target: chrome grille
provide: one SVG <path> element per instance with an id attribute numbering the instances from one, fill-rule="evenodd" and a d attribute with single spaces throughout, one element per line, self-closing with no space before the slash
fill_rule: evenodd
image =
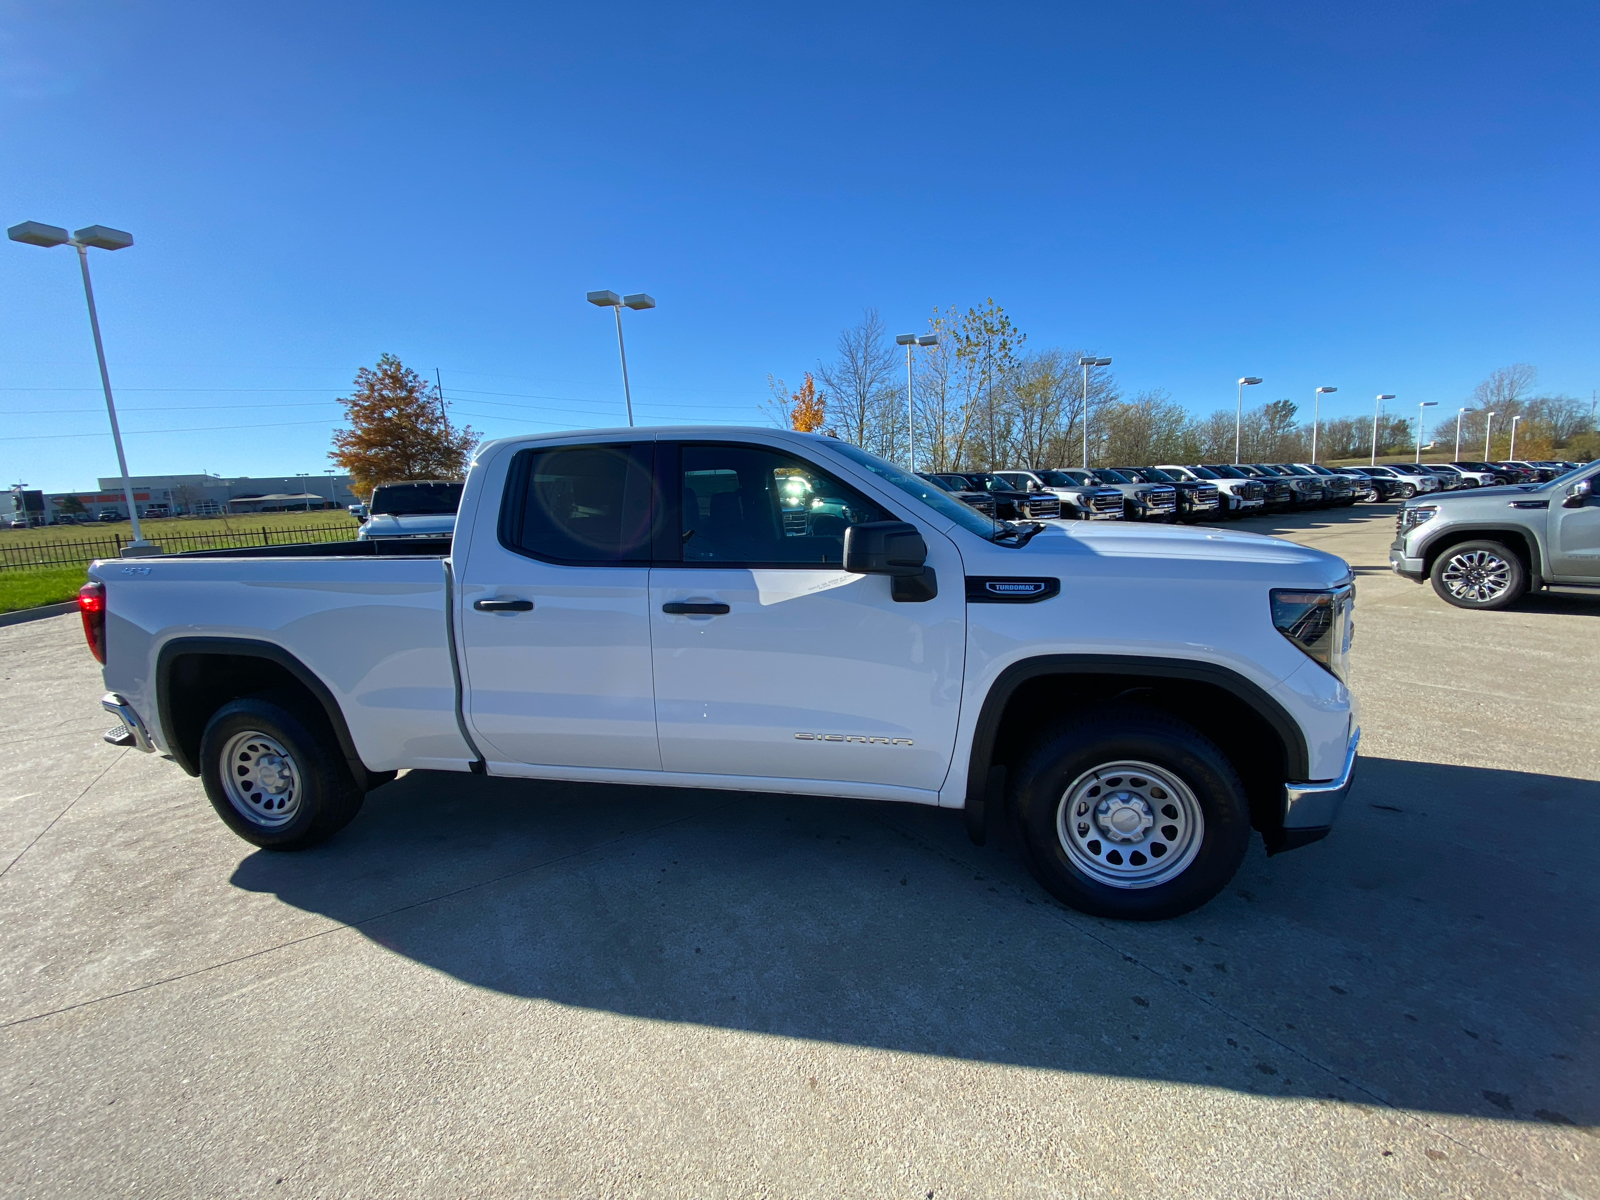
<path id="1" fill-rule="evenodd" d="M 1036 496 L 1028 497 L 1024 505 L 1026 512 L 1030 517 L 1038 519 L 1046 519 L 1059 518 L 1061 507 L 1060 499 L 1052 495 L 1046 496 Z"/>
<path id="2" fill-rule="evenodd" d="M 808 525 L 807 514 L 805 510 L 783 510 L 783 531 L 786 536 L 805 536 L 808 531 Z"/>
<path id="3" fill-rule="evenodd" d="M 1172 510 L 1176 508 L 1176 493 L 1175 489 L 1168 487 L 1153 489 L 1146 494 L 1146 502 L 1150 508 L 1158 510 Z"/>
<path id="4" fill-rule="evenodd" d="M 1100 513 L 1124 510 L 1124 501 L 1121 493 L 1113 491 L 1106 493 L 1095 494 L 1089 497 L 1090 506 L 1094 512 Z"/>

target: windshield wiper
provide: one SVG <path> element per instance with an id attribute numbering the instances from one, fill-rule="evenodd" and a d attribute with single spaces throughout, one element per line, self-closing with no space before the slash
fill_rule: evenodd
<path id="1" fill-rule="evenodd" d="M 1021 548 L 1047 527 L 1041 522 L 1031 522 L 1024 526 L 1006 521 L 1004 528 L 997 529 L 991 540 L 998 544 L 1003 544 L 1002 539 L 1014 539 L 1013 548 Z"/>

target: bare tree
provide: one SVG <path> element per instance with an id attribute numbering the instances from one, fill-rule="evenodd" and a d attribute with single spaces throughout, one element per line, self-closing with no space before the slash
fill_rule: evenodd
<path id="1" fill-rule="evenodd" d="M 819 365 L 816 375 L 829 395 L 832 428 L 842 438 L 874 453 L 892 456 L 896 444 L 894 410 L 901 393 L 897 385 L 895 355 L 886 340 L 886 327 L 876 308 L 866 308 L 859 323 L 840 332 L 833 363 Z"/>

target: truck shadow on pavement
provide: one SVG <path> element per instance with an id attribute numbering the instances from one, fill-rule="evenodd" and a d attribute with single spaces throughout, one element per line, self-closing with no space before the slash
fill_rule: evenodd
<path id="1" fill-rule="evenodd" d="M 1255 847 L 1232 885 L 1203 910 L 1176 921 L 1143 925 L 1100 921 L 1062 908 L 1035 885 L 1010 849 L 970 845 L 956 813 L 907 806 L 685 790 L 537 783 L 415 772 L 373 794 L 358 821 L 331 844 L 296 856 L 255 852 L 237 867 L 233 884 L 349 925 L 372 943 L 478 988 L 633 1017 L 992 1063 L 1568 1125 L 1600 1122 L 1595 920 L 1600 889 L 1586 849 L 1600 841 L 1600 783 L 1531 774 L 1365 758 L 1338 828 L 1327 842 L 1269 860 Z"/>

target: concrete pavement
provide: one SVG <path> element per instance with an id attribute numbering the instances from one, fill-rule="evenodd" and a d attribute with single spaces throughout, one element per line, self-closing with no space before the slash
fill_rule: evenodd
<path id="1" fill-rule="evenodd" d="M 217 822 L 195 782 L 163 761 L 103 745 L 98 674 L 72 616 L 0 630 L 0 690 L 15 717 L 0 757 L 0 1195 L 1120 1196 L 1592 1196 L 1600 1192 L 1595 875 L 1587 849 L 1600 839 L 1593 649 L 1600 598 L 1537 597 L 1508 614 L 1463 614 L 1386 570 L 1393 510 L 1386 506 L 1243 522 L 1344 554 L 1360 572 L 1355 684 L 1365 706 L 1365 762 L 1336 832 L 1325 843 L 1269 860 L 1255 847 L 1235 883 L 1201 913 L 1155 926 L 1086 919 L 1051 902 L 1003 846 L 971 847 L 955 814 L 900 806 L 699 792 L 537 784 L 415 772 L 371 795 L 359 820 L 329 845 L 297 856 L 256 853 Z"/>

